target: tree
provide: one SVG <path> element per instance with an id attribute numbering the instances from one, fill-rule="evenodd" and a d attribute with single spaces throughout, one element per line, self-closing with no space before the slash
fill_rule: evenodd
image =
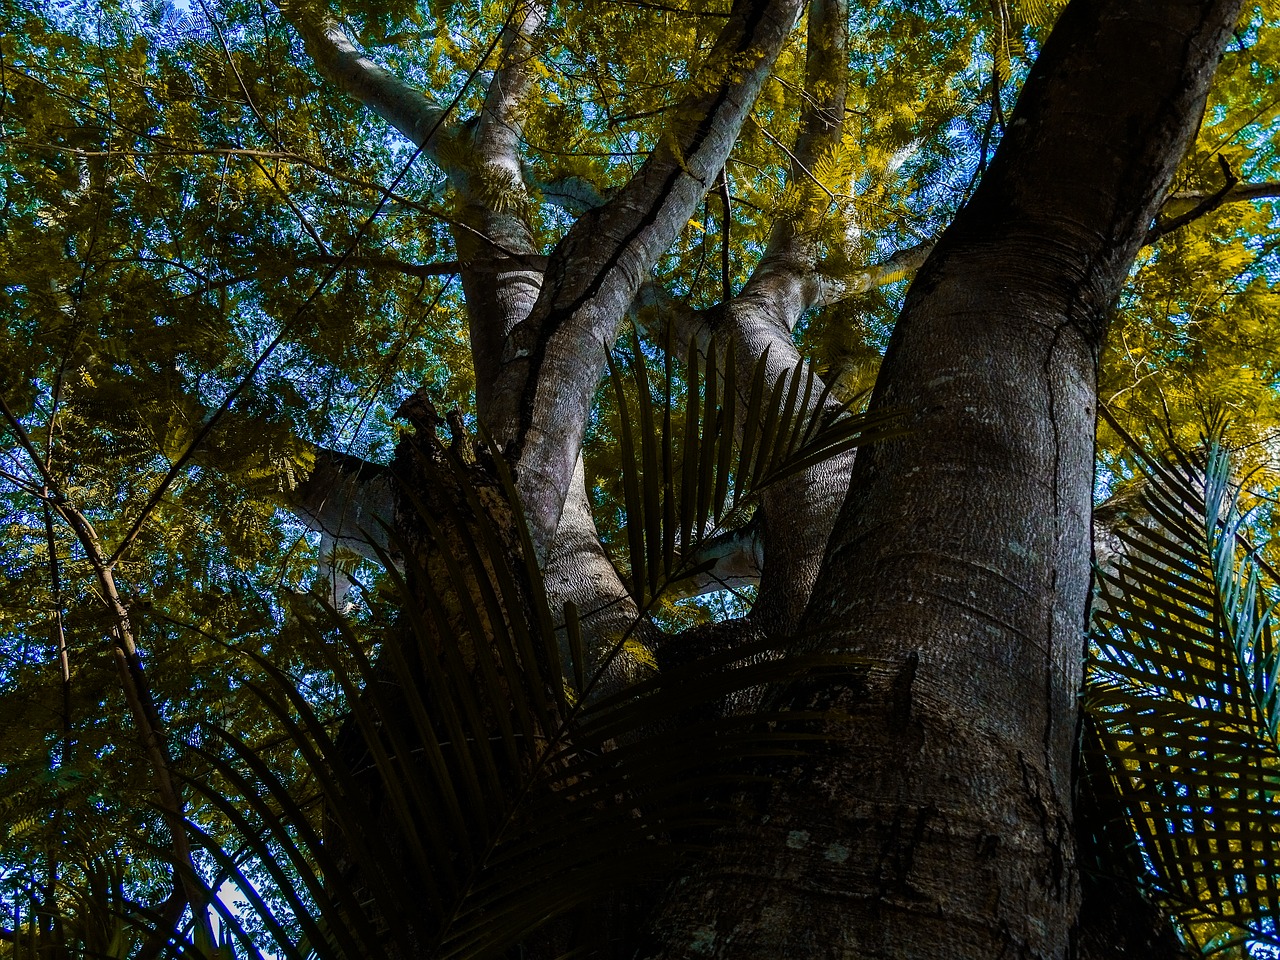
<path id="1" fill-rule="evenodd" d="M 1274 422 L 1274 256 L 1265 201 L 1275 197 L 1274 8 L 1223 1 L 1038 3 L 862 9 L 838 0 L 547 5 L 531 0 L 508 5 L 409 4 L 158 7 L 8 7 L 4 64 L 6 376 L 8 652 L 6 709 L 41 709 L 55 720 L 16 745 L 10 779 L 32 772 L 52 814 L 9 832 L 31 850 L 75 834 L 90 864 L 130 832 L 102 823 L 139 796 L 154 796 L 168 841 L 134 885 L 168 886 L 160 930 L 205 896 L 189 821 L 215 799 L 182 787 L 198 720 L 240 715 L 245 732 L 271 719 L 222 657 L 284 619 L 251 678 L 302 662 L 306 634 L 261 584 L 298 584 L 312 547 L 281 547 L 299 521 L 320 534 L 335 600 L 370 555 L 405 568 L 404 618 L 449 595 L 437 531 L 414 516 L 485 514 L 546 585 L 548 614 L 580 643 L 600 700 L 645 680 L 653 655 L 694 660 L 761 636 L 777 649 L 848 661 L 837 674 L 780 675 L 758 695 L 763 710 L 825 716 L 824 745 L 749 794 L 649 919 L 644 956 L 1064 956 L 1101 916 L 1080 909 L 1072 810 L 1099 388 L 1138 422 L 1159 417 L 1184 438 L 1210 405 L 1252 396 L 1238 442 L 1264 437 Z M 694 390 L 700 364 L 734 389 L 703 385 L 705 416 L 682 434 L 688 448 L 763 450 L 770 435 L 792 464 L 714 535 L 654 483 L 656 430 L 629 441 L 626 399 L 596 392 L 626 320 L 648 335 L 632 348 L 642 395 L 646 352 Z M 472 427 L 486 438 L 476 502 L 414 457 L 437 446 L 431 396 L 461 408 L 448 422 L 459 450 Z M 694 628 L 669 596 L 757 581 L 748 618 Z M 871 416 L 892 416 L 898 432 L 853 453 L 825 427 L 871 382 Z M 52 934 L 59 879 L 73 859 L 45 851 L 25 884 Z M 609 483 L 624 448 L 652 466 L 639 500 Z M 140 759 L 88 805 L 74 802 L 111 754 Z M 536 591 L 508 596 L 474 637 L 537 612 Z M 499 459 L 510 470 L 529 540 L 500 504 Z M 371 631 L 392 618 L 386 595 L 370 589 L 360 614 Z M 334 446 L 397 447 L 394 472 Z M 107 635 L 125 705 L 93 664 Z M 147 749 L 135 755 L 107 719 L 124 715 Z M 1124 455 L 1104 436 L 1104 465 L 1121 478 Z M 461 523 L 458 551 L 485 533 Z"/>

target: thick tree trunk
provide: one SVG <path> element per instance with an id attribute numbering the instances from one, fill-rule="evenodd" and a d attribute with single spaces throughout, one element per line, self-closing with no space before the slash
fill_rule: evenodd
<path id="1" fill-rule="evenodd" d="M 1063 957 L 1069 954 L 1078 900 L 1071 815 L 1072 763 L 1088 572 L 1096 361 L 1107 313 L 1199 118 L 1210 77 L 1240 7 L 1236 0 L 1073 0 L 1033 69 L 994 165 L 914 283 L 879 377 L 873 407 L 908 411 L 910 436 L 862 451 L 802 628 L 800 645 L 849 652 L 862 662 L 844 681 L 788 690 L 779 699 L 800 707 L 841 707 L 849 716 L 829 754 L 786 771 L 720 841 L 712 857 L 673 886 L 647 957 Z"/>

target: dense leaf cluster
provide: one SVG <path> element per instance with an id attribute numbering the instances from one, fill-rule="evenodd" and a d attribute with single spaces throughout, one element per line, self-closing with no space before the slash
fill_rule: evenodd
<path id="1" fill-rule="evenodd" d="M 108 956 L 125 952 L 124 918 L 155 926 L 177 883 L 150 764 L 117 673 L 121 625 L 99 574 L 105 560 L 113 571 L 173 764 L 187 784 L 188 818 L 209 836 L 196 861 L 212 888 L 238 869 L 290 918 L 322 898 L 287 904 L 287 883 L 250 864 L 209 778 L 225 761 L 210 730 L 248 758 L 268 757 L 287 803 L 262 800 L 255 824 L 315 818 L 315 777 L 256 684 L 326 722 L 351 706 L 348 687 L 390 628 L 393 602 L 385 572 L 353 555 L 337 558 L 364 588 L 342 643 L 316 626 L 314 601 L 297 599 L 317 577 L 317 542 L 286 508 L 325 447 L 387 462 L 400 432 L 392 411 L 423 385 L 440 403 L 473 414 L 474 381 L 455 239 L 466 211 L 438 165 L 319 77 L 295 28 L 268 2 L 0 2 L 0 400 L 0 870 L 0 928 L 11 937 L 64 935 Z M 899 251 L 936 239 L 986 169 L 1020 85 L 1061 5 L 1047 0 L 855 4 L 849 27 L 846 133 L 797 179 L 791 151 L 806 103 L 804 30 L 793 32 L 721 176 L 654 272 L 666 296 L 686 309 L 710 310 L 744 284 L 780 221 L 815 244 L 819 275 L 845 283 Z M 1280 250 L 1275 193 L 1243 189 L 1280 180 L 1280 107 L 1275 98 L 1280 6 L 1253 4 L 1224 60 L 1202 127 L 1118 310 L 1101 370 L 1101 396 L 1148 448 L 1193 444 L 1209 419 L 1226 410 L 1240 471 L 1271 467 L 1279 422 Z M 723 0 L 584 0 L 555 5 L 532 53 L 537 93 L 522 106 L 520 141 L 528 193 L 495 178 L 475 188 L 493 209 L 518 209 L 548 248 L 587 207 L 616 192 L 671 130 L 672 114 L 728 14 Z M 680 626 L 709 621 L 737 600 L 671 601 L 680 544 L 690 548 L 739 506 L 738 447 L 724 426 L 711 371 L 693 358 L 657 372 L 655 343 L 635 341 L 630 385 L 599 393 L 587 455 L 600 527 L 638 602 Z M 317 1 L 307 8 L 339 16 L 372 60 L 451 108 L 451 122 L 472 122 L 482 109 L 493 39 L 512 13 L 502 2 Z M 908 278 L 904 270 L 804 316 L 796 340 L 842 404 L 851 404 L 872 384 Z M 797 462 L 820 452 L 792 409 L 813 387 L 798 373 L 774 401 L 770 452 Z M 1133 452 L 1105 428 L 1100 440 L 1101 494 L 1121 497 L 1142 483 Z M 1265 506 L 1246 516 L 1264 561 L 1277 561 Z M 1162 892 L 1199 898 L 1218 866 L 1185 883 L 1162 875 Z M 65 519 L 65 504 L 92 525 L 94 540 Z M 744 462 L 768 463 L 763 437 Z M 1240 922 L 1241 910 L 1214 913 L 1213 922 Z"/>

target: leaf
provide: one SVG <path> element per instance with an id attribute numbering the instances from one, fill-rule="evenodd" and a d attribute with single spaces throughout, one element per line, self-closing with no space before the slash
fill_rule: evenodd
<path id="1" fill-rule="evenodd" d="M 675 585 L 695 571 L 697 549 L 712 537 L 745 523 L 760 494 L 781 481 L 858 446 L 896 434 L 896 416 L 855 414 L 833 400 L 829 387 L 816 391 L 818 381 L 812 367 L 804 363 L 770 382 L 768 351 L 754 364 L 746 403 L 741 403 L 733 344 L 721 351 L 713 339 L 705 355 L 691 344 L 682 371 L 673 365 L 674 343 L 663 346 L 664 365 L 657 392 L 664 400 L 660 417 L 650 387 L 652 375 L 644 344 L 633 335 L 629 389 L 616 357 L 609 357 L 610 379 L 619 413 L 623 500 L 627 518 L 626 541 L 631 593 L 642 610 L 649 610 Z M 683 430 L 672 427 L 683 420 Z"/>
<path id="2" fill-rule="evenodd" d="M 1280 751 L 1277 747 L 1277 658 L 1271 635 L 1272 599 L 1280 589 L 1241 532 L 1247 519 L 1238 507 L 1229 458 L 1217 438 L 1210 439 L 1202 459 L 1177 454 L 1169 464 L 1145 460 L 1151 519 L 1122 537 L 1126 548 L 1112 572 L 1099 572 L 1085 704 L 1093 739 L 1085 755 L 1087 774 L 1099 790 L 1112 785 L 1122 818 L 1140 849 L 1146 886 L 1192 930 L 1212 921 L 1218 927 L 1204 949 L 1221 950 L 1246 940 L 1280 946 L 1276 923 L 1280 896 Z"/>

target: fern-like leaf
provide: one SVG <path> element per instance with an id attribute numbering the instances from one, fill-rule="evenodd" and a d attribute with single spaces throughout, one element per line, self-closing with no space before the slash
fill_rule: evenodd
<path id="1" fill-rule="evenodd" d="M 745 523 L 760 494 L 778 482 L 854 448 L 896 433 L 896 415 L 854 413 L 831 399 L 830 387 L 822 387 L 811 366 L 802 364 L 769 386 L 767 352 L 756 362 L 749 386 L 739 384 L 733 344 L 720 351 L 714 340 L 704 355 L 690 345 L 681 382 L 668 358 L 656 390 L 651 388 L 653 373 L 638 337 L 634 338 L 630 376 L 610 357 L 611 380 L 619 411 L 623 498 L 627 518 L 626 543 L 631 592 L 642 610 L 646 610 L 679 581 L 701 572 L 690 559 L 708 539 Z M 672 423 L 683 419 L 683 432 L 672 429 Z M 664 356 L 672 357 L 671 343 Z"/>
<path id="2" fill-rule="evenodd" d="M 1182 456 L 1167 464 L 1147 459 L 1148 488 L 1144 498 L 1149 521 L 1121 534 L 1125 549 L 1113 570 L 1099 573 L 1086 701 L 1094 746 L 1085 756 L 1094 781 L 1113 783 L 1124 818 L 1140 850 L 1150 892 L 1178 915 L 1185 933 L 1214 953 L 1247 940 L 1280 946 L 1276 920 L 1280 905 L 1280 755 L 1277 745 L 1277 655 L 1272 632 L 1273 599 L 1279 587 L 1244 536 L 1245 518 L 1232 487 L 1229 457 L 1216 442 L 1209 443 L 1203 467 Z"/>

